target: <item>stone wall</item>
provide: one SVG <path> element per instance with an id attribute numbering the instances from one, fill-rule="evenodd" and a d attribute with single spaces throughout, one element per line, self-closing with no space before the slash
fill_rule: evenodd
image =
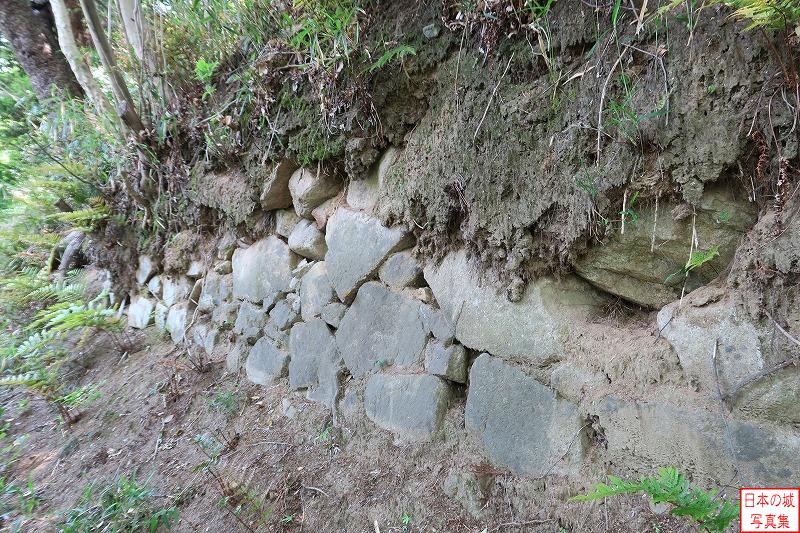
<path id="1" fill-rule="evenodd" d="M 194 258 L 184 276 L 159 274 L 156 261 L 141 256 L 136 278 L 141 291 L 132 297 L 127 317 L 132 328 L 156 327 L 168 333 L 173 341 L 226 361 L 228 370 L 264 387 L 280 380 L 330 409 L 336 424 L 347 424 L 348 416 L 363 416 L 405 444 L 455 437 L 442 431 L 442 421 L 449 409 L 464 410 L 463 438 L 474 439 L 489 462 L 524 476 L 562 475 L 585 477 L 597 472 L 633 475 L 651 473 L 657 466 L 676 465 L 703 483 L 749 485 L 786 483 L 800 471 L 800 435 L 796 428 L 800 383 L 796 371 L 753 379 L 787 354 L 791 344 L 774 341 L 774 330 L 738 314 L 727 292 L 712 282 L 678 301 L 680 291 L 664 284 L 661 271 L 648 272 L 659 252 L 650 246 L 627 247 L 633 233 L 592 249 L 574 274 L 536 279 L 512 301 L 486 282 L 464 250 L 450 250 L 440 263 L 422 265 L 415 256 L 415 237 L 404 227 L 385 227 L 378 217 L 382 188 L 399 153 L 392 148 L 365 179 L 344 185 L 330 176 L 282 163 L 264 186 L 261 201 L 274 215 L 274 231 L 253 242 L 231 233 L 221 237 L 212 255 Z M 753 221 L 753 211 L 740 210 L 722 225 L 704 214 L 693 231 L 714 231 L 729 261 L 739 237 Z M 688 250 L 692 221 L 663 216 L 656 233 L 673 250 Z M 628 316 L 612 292 L 632 300 L 631 291 L 648 307 L 662 307 L 658 312 L 637 311 Z M 710 190 L 706 204 L 726 203 L 725 192 Z"/>

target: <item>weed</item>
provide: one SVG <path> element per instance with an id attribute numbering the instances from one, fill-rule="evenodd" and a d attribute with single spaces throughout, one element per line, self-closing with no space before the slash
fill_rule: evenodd
<path id="1" fill-rule="evenodd" d="M 686 278 L 692 270 L 699 268 L 710 261 L 719 256 L 719 245 L 716 245 L 706 251 L 700 250 L 692 252 L 689 259 L 683 268 L 667 277 L 664 283 L 668 283 L 676 277 L 682 275 Z"/>
<path id="2" fill-rule="evenodd" d="M 628 201 L 626 206 L 623 210 L 619 212 L 620 217 L 623 222 L 629 222 L 635 224 L 638 222 L 639 218 L 638 212 L 634 209 L 639 195 L 639 191 L 635 191 L 633 195 Z"/>
<path id="3" fill-rule="evenodd" d="M 25 519 L 29 517 L 41 502 L 37 495 L 31 478 L 29 478 L 26 484 L 21 486 L 14 483 L 4 476 L 0 476 L 0 513 L 4 518 L 5 522 L 8 518 L 15 515 L 19 515 L 15 521 L 15 525 L 10 528 L 11 531 L 22 531 L 21 527 Z"/>
<path id="4" fill-rule="evenodd" d="M 202 97 L 204 100 L 209 96 L 213 95 L 216 89 L 211 83 L 213 77 L 216 70 L 219 65 L 219 61 L 208 62 L 201 58 L 196 61 L 195 68 L 195 78 L 204 85 L 204 91 Z"/>
<path id="5" fill-rule="evenodd" d="M 568 501 L 586 501 L 624 494 L 643 493 L 649 496 L 655 504 L 668 503 L 674 506 L 670 512 L 676 516 L 684 516 L 693 520 L 705 531 L 723 533 L 738 516 L 738 509 L 735 504 L 725 499 L 716 499 L 716 490 L 708 491 L 692 486 L 683 474 L 675 468 L 660 468 L 658 477 L 643 477 L 637 482 L 626 482 L 615 476 L 609 476 L 609 484 L 599 483 L 591 493 L 573 497 Z"/>
<path id="6" fill-rule="evenodd" d="M 224 414 L 228 418 L 234 417 L 240 411 L 241 395 L 231 390 L 226 390 L 222 391 L 218 391 L 210 401 L 211 408 Z"/>
<path id="7" fill-rule="evenodd" d="M 240 524 L 247 530 L 253 532 L 267 526 L 269 520 L 273 513 L 273 509 L 268 505 L 258 492 L 248 485 L 227 479 L 220 473 L 209 467 L 206 472 L 214 479 L 221 493 L 218 503 L 219 507 L 227 509 Z M 280 521 L 285 524 L 293 522 L 295 515 L 285 515 Z"/>
<path id="8" fill-rule="evenodd" d="M 154 533 L 161 525 L 168 529 L 178 516 L 176 507 L 163 507 L 154 505 L 155 492 L 144 483 L 138 483 L 135 471 L 130 477 L 122 476 L 115 482 L 107 485 L 98 491 L 94 484 L 89 484 L 84 490 L 78 505 L 65 513 L 59 526 L 62 533 L 81 533 L 89 531 L 106 532 L 133 532 L 147 531 Z"/>
<path id="9" fill-rule="evenodd" d="M 388 64 L 396 60 L 402 60 L 403 57 L 410 55 L 416 55 L 416 49 L 407 45 L 400 45 L 388 50 L 376 61 L 369 67 L 368 71 L 372 73 L 382 68 Z"/>
<path id="10" fill-rule="evenodd" d="M 525 0 L 525 6 L 529 11 L 534 20 L 546 18 L 555 0 Z"/>

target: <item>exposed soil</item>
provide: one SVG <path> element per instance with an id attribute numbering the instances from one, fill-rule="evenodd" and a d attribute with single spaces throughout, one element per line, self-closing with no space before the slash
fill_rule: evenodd
<path id="1" fill-rule="evenodd" d="M 390 434 L 368 423 L 358 409 L 344 408 L 337 427 L 331 427 L 331 415 L 326 409 L 289 390 L 285 382 L 268 388 L 251 385 L 223 372 L 224 363 L 214 360 L 205 372 L 199 373 L 186 357 L 150 330 L 139 337 L 140 350 L 121 359 L 120 353 L 101 340 L 79 358 L 88 368 L 83 380 L 102 384 L 103 397 L 88 408 L 72 427 L 60 427 L 49 407 L 41 401 L 26 402 L 25 393 L 3 391 L 2 403 L 12 424 L 11 438 L 28 435 L 21 458 L 13 466 L 13 477 L 22 483 L 30 476 L 41 502 L 23 531 L 56 531 L 60 514 L 76 505 L 86 484 L 107 482 L 136 471 L 155 491 L 158 506 L 176 506 L 180 514 L 174 531 L 500 531 L 589 532 L 693 531 L 668 514 L 655 515 L 643 499 L 631 497 L 590 504 L 565 503 L 566 498 L 587 489 L 555 476 L 537 480 L 518 477 L 484 464 L 476 444 L 463 431 L 463 404 L 451 407 L 443 429 L 447 437 L 428 444 L 396 446 Z M 265 523 L 252 523 L 255 513 L 242 512 L 239 521 L 231 510 L 245 488 L 270 514 Z M 219 443 L 223 450 L 217 462 L 203 469 L 209 458 L 197 438 Z M 214 397 L 229 391 L 239 398 L 228 415 L 214 405 Z M 226 492 L 231 506 L 222 504 Z"/>

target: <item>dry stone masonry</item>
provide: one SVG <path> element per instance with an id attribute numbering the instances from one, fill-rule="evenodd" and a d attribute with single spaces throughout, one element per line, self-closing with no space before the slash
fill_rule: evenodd
<path id="1" fill-rule="evenodd" d="M 720 288 L 701 286 L 711 279 L 707 271 L 691 279 L 693 292 L 681 301 L 678 289 L 663 283 L 667 273 L 650 253 L 650 232 L 642 242 L 641 228 L 648 226 L 667 253 L 685 254 L 692 223 L 643 211 L 642 225 L 589 252 L 577 266 L 577 273 L 532 280 L 511 300 L 483 278 L 476 261 L 462 249 L 448 250 L 441 261 L 421 264 L 409 228 L 385 225 L 378 217 L 382 187 L 391 179 L 390 169 L 403 153 L 391 148 L 368 178 L 344 185 L 336 177 L 286 162 L 276 166 L 261 188 L 260 205 L 273 214 L 274 231 L 252 242 L 230 233 L 221 236 L 211 262 L 196 256 L 182 276 L 160 273 L 157 261 L 142 255 L 135 277 L 141 289 L 131 300 L 127 315 L 130 327 L 145 328 L 153 322 L 176 343 L 186 343 L 262 387 L 282 380 L 328 408 L 339 425 L 357 415 L 391 434 L 398 444 L 457 438 L 474 443 L 492 464 L 524 476 L 591 476 L 600 470 L 650 473 L 655 466 L 680 465 L 700 481 L 727 482 L 736 473 L 741 484 L 779 483 L 800 472 L 800 438 L 796 430 L 800 382 L 796 370 L 774 375 L 783 390 L 751 378 L 781 357 L 765 352 L 772 331 L 737 311 Z M 723 269 L 755 214 L 723 190 L 710 189 L 695 219 L 695 231 L 716 232 Z M 612 294 L 653 309 L 648 323 L 621 324 L 607 317 L 617 302 Z M 713 214 L 726 209 L 732 214 L 723 221 L 714 221 Z M 454 495 L 459 495 L 457 480 L 448 480 Z"/>

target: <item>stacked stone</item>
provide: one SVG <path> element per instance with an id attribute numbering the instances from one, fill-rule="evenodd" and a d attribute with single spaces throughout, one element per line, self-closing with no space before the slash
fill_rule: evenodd
<path id="1" fill-rule="evenodd" d="M 675 403 L 639 402 L 603 393 L 610 380 L 602 373 L 569 357 L 574 343 L 608 304 L 607 296 L 576 275 L 533 280 L 513 302 L 482 281 L 479 271 L 463 250 L 449 252 L 440 263 L 423 267 L 414 256 L 415 238 L 403 227 L 385 227 L 377 216 L 380 194 L 398 153 L 389 149 L 368 179 L 350 182 L 346 191 L 334 176 L 282 162 L 262 186 L 261 207 L 274 213 L 275 233 L 249 244 L 230 233 L 221 239 L 211 267 L 194 260 L 184 276 L 159 275 L 152 259 L 142 256 L 136 275 L 142 291 L 130 301 L 129 325 L 142 329 L 153 322 L 176 342 L 187 342 L 211 355 L 225 355 L 229 372 L 243 371 L 249 381 L 262 386 L 282 380 L 338 414 L 362 412 L 376 425 L 393 433 L 398 442 L 426 441 L 441 435 L 445 413 L 466 389 L 465 426 L 481 443 L 491 463 L 525 475 L 579 472 L 592 446 L 603 445 L 606 461 L 617 464 L 690 464 L 705 478 L 725 479 L 737 467 L 754 482 L 778 481 L 781 461 L 798 466 L 800 438 L 790 432 L 739 421 L 723 424 L 712 410 Z M 708 347 L 692 340 L 710 332 L 721 341 L 717 372 L 723 389 L 732 387 L 765 365 L 760 349 L 761 332 L 731 317 L 729 308 L 722 302 L 696 311 L 669 304 L 658 316 L 658 328 L 690 379 L 714 384 L 715 376 Z M 755 460 L 746 466 L 730 448 L 747 450 Z M 767 398 L 780 408 L 786 404 L 777 396 Z M 774 436 L 780 434 L 785 447 L 777 449 Z"/>

